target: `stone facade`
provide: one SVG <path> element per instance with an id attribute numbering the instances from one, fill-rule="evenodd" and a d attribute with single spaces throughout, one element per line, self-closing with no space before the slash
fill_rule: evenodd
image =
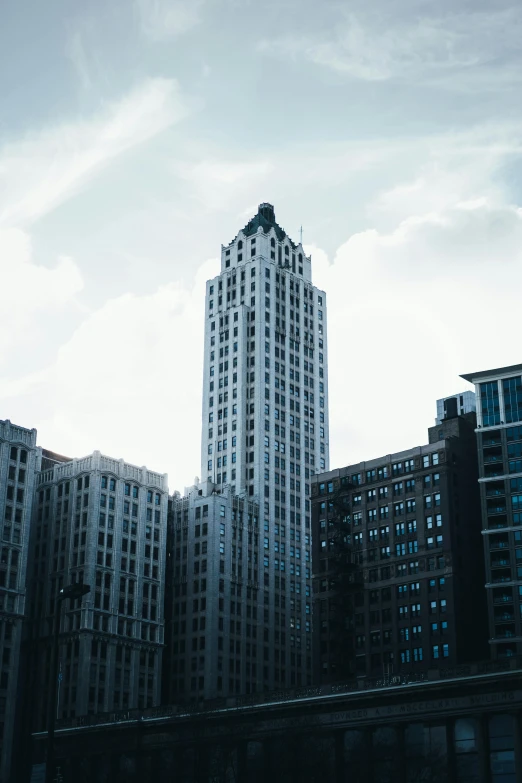
<path id="1" fill-rule="evenodd" d="M 8 783 L 11 779 L 13 737 L 17 718 L 16 710 L 18 699 L 18 679 L 23 623 L 26 612 L 26 575 L 33 496 L 37 471 L 40 466 L 41 454 L 36 445 L 36 431 L 17 426 L 8 421 L 0 421 L 0 527 L 1 531 L 0 554 L 0 783 Z"/>
<path id="2" fill-rule="evenodd" d="M 206 283 L 202 451 L 201 477 L 259 504 L 263 550 L 259 581 L 268 618 L 268 677 L 262 677 L 261 687 L 271 688 L 278 682 L 307 684 L 311 678 L 311 625 L 304 598 L 311 585 L 310 556 L 310 482 L 314 472 L 329 469 L 327 327 L 326 294 L 311 284 L 311 260 L 276 222 L 272 205 L 261 204 L 257 214 L 221 252 L 221 274 Z M 282 613 L 281 602 L 287 602 Z M 296 646 L 291 648 L 292 636 Z"/>
<path id="3" fill-rule="evenodd" d="M 186 702 L 219 697 L 226 693 L 251 693 L 260 689 L 263 678 L 263 667 L 269 666 L 264 657 L 264 645 L 269 633 L 259 578 L 260 561 L 262 557 L 259 539 L 259 508 L 256 503 L 231 494 L 230 490 L 206 482 L 186 490 L 185 497 L 173 497 L 169 526 L 167 584 L 165 676 L 165 703 Z M 278 626 L 277 639 L 282 631 Z"/>
<path id="4" fill-rule="evenodd" d="M 110 709 L 153 706 L 160 703 L 162 654 L 164 635 L 164 596 L 168 493 L 166 476 L 94 452 L 91 456 L 66 462 L 55 461 L 53 466 L 39 473 L 34 503 L 29 575 L 30 602 L 28 640 L 29 702 L 26 709 L 32 716 L 34 728 L 45 725 L 49 683 L 49 657 L 56 597 L 62 586 L 75 582 L 87 583 L 91 589 L 80 605 L 64 605 L 61 612 L 58 717 L 86 715 Z"/>

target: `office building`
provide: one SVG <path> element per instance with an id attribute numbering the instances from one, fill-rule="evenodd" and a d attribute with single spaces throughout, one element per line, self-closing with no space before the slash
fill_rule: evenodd
<path id="1" fill-rule="evenodd" d="M 184 496 L 173 496 L 169 521 L 167 589 L 166 637 L 164 702 L 179 703 L 220 697 L 227 694 L 253 693 L 262 689 L 263 682 L 269 682 L 269 656 L 264 653 L 271 637 L 278 651 L 285 634 L 280 617 L 288 607 L 278 605 L 277 626 L 272 635 L 268 605 L 263 606 L 264 594 L 262 557 L 263 549 L 260 540 L 258 504 L 247 498 L 231 494 L 230 488 L 206 482 L 185 490 Z M 281 670 L 278 665 L 273 673 L 278 683 L 281 679 Z M 275 578 L 279 587 L 279 573 Z"/>
<path id="2" fill-rule="evenodd" d="M 476 397 L 474 392 L 468 390 L 463 392 L 440 399 L 436 400 L 437 417 L 436 415 L 435 424 L 438 424 L 449 415 L 462 415 L 476 411 Z"/>
<path id="3" fill-rule="evenodd" d="M 475 385 L 477 397 L 477 431 L 480 496 L 481 500 L 483 537 L 486 570 L 485 574 L 491 653 L 494 658 L 505 658 L 522 653 L 522 364 L 467 374 L 460 376 Z"/>
<path id="4" fill-rule="evenodd" d="M 84 458 L 66 461 L 47 451 L 44 469 L 38 475 L 33 511 L 30 563 L 28 571 L 30 598 L 28 641 L 28 691 L 32 695 L 31 712 L 35 727 L 45 727 L 49 684 L 50 652 L 56 598 L 62 586 L 80 581 L 92 588 L 79 605 L 64 602 L 61 613 L 59 658 L 60 676 L 57 713 L 59 718 L 156 705 L 160 702 L 161 674 L 164 621 L 163 614 L 168 493 L 166 476 L 103 455 L 98 452 Z"/>
<path id="5" fill-rule="evenodd" d="M 0 601 L 0 782 L 6 783 L 12 779 L 14 730 L 17 722 L 18 679 L 23 623 L 26 612 L 26 575 L 31 515 L 36 472 L 39 468 L 41 456 L 36 444 L 36 430 L 16 426 L 7 420 L 0 422 L 0 512 L 1 516 Z"/>
<path id="6" fill-rule="evenodd" d="M 357 676 L 387 676 L 443 666 L 450 666 L 487 657 L 482 549 L 474 429 L 476 416 L 472 413 L 447 419 L 429 430 L 429 444 L 321 474 L 312 479 L 312 508 L 314 592 L 314 673 L 317 684 Z"/>
<path id="7" fill-rule="evenodd" d="M 201 475 L 219 488 L 230 487 L 230 493 L 259 504 L 259 533 L 263 540 L 263 560 L 259 564 L 262 604 L 268 616 L 268 677 L 263 677 L 262 688 L 309 683 L 311 678 L 310 557 L 310 485 L 314 472 L 328 469 L 328 381 L 327 372 L 326 295 L 311 283 L 311 259 L 305 255 L 301 244 L 295 244 L 276 222 L 273 206 L 261 203 L 257 214 L 221 252 L 221 273 L 206 284 L 202 449 Z M 285 637 L 276 643 L 276 618 Z M 231 567 L 231 551 L 225 556 L 225 575 Z"/>

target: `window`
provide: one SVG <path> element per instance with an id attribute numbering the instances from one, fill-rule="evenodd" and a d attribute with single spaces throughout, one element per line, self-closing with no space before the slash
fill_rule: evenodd
<path id="1" fill-rule="evenodd" d="M 482 414 L 482 427 L 488 427 L 500 424 L 500 408 L 498 383 L 497 380 L 479 384 L 480 396 L 480 406 Z"/>

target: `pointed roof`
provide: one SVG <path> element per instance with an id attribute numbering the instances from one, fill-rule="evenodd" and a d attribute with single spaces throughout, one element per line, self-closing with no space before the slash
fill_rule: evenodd
<path id="1" fill-rule="evenodd" d="M 284 229 L 276 223 L 274 207 L 270 203 L 264 202 L 259 205 L 257 214 L 249 221 L 242 231 L 244 235 L 248 237 L 257 233 L 259 227 L 263 228 L 263 233 L 268 234 L 270 229 L 274 229 L 279 241 L 281 241 L 287 236 L 293 248 L 297 248 L 297 245 L 288 236 Z"/>

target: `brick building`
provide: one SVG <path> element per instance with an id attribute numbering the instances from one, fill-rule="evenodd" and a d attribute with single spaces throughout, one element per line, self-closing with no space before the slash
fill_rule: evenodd
<path id="1" fill-rule="evenodd" d="M 372 676 L 425 669 L 480 659 L 486 656 L 485 601 L 475 438 L 475 413 L 448 418 L 429 430 L 429 444 L 318 475 L 312 480 L 313 575 L 314 579 L 314 674 L 317 683 L 339 680 L 353 675 Z"/>

